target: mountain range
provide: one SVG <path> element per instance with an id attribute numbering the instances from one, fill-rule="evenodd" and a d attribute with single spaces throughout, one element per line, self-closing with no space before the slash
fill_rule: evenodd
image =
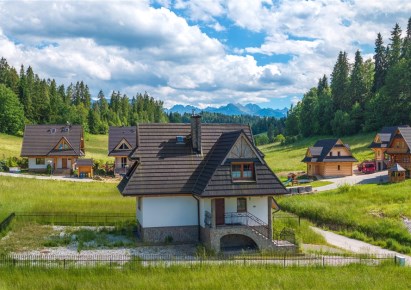
<path id="1" fill-rule="evenodd" d="M 187 113 L 191 114 L 194 110 L 195 113 L 199 113 L 203 111 L 213 113 L 218 113 L 231 116 L 238 115 L 248 115 L 264 117 L 270 117 L 281 118 L 286 116 L 288 109 L 286 108 L 282 109 L 262 108 L 259 105 L 250 103 L 245 105 L 229 103 L 228 105 L 217 107 L 208 107 L 204 109 L 189 105 L 184 106 L 179 104 L 175 105 L 169 109 L 165 109 L 166 113 L 175 112 L 182 114 Z"/>

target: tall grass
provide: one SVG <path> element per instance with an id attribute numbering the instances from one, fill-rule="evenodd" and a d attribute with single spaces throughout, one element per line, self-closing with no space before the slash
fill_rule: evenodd
<path id="1" fill-rule="evenodd" d="M 407 253 L 411 252 L 411 235 L 407 230 L 402 220 L 403 217 L 411 217 L 411 179 L 401 184 L 345 186 L 332 191 L 318 193 L 311 195 L 283 197 L 276 198 L 282 209 L 292 212 L 309 219 L 314 222 L 321 225 L 325 225 L 334 230 L 340 231 L 346 235 L 382 246 L 391 249 Z"/>
<path id="2" fill-rule="evenodd" d="M 408 289 L 411 284 L 411 268 L 407 267 L 381 266 L 376 267 L 352 265 L 343 267 L 313 268 L 283 268 L 271 266 L 241 266 L 229 265 L 211 266 L 204 266 L 184 267 L 180 266 L 145 268 L 141 268 L 136 271 L 126 270 L 111 270 L 107 268 L 79 269 L 1 268 L 0 273 L 0 289 L 17 289 L 21 290 L 28 289 Z"/>
<path id="3" fill-rule="evenodd" d="M 9 213 L 17 211 L 32 212 L 77 212 L 100 213 L 126 213 L 133 214 L 135 211 L 135 199 L 122 197 L 116 187 L 116 184 L 94 182 L 86 183 L 46 180 L 41 180 L 0 176 L 0 220 L 6 217 Z"/>

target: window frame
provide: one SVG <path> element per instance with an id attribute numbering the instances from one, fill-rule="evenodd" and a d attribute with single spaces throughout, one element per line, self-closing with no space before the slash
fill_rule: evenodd
<path id="1" fill-rule="evenodd" d="M 242 213 L 247 212 L 247 199 L 245 198 L 237 198 L 237 213 Z M 244 207 L 239 208 L 240 202 L 241 201 L 245 202 L 244 203 Z"/>
<path id="2" fill-rule="evenodd" d="M 127 157 L 121 157 L 120 160 L 120 167 L 122 168 L 126 168 L 128 162 Z M 123 158 L 125 161 L 125 163 L 123 163 Z"/>
<path id="3" fill-rule="evenodd" d="M 40 158 L 35 158 L 36 165 L 45 165 L 46 163 L 45 162 L 45 158 L 39 157 Z M 42 162 L 38 162 L 41 161 L 42 160 Z"/>
<path id="4" fill-rule="evenodd" d="M 255 166 L 254 162 L 246 161 L 248 162 L 232 162 L 231 165 L 231 177 L 233 182 L 255 182 L 256 180 Z M 246 165 L 250 165 L 251 167 L 252 176 L 250 177 L 244 177 L 244 166 Z M 240 166 L 240 177 L 233 177 L 233 166 Z"/>

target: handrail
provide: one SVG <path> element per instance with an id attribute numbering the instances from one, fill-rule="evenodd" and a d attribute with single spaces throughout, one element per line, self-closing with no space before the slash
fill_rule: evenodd
<path id="1" fill-rule="evenodd" d="M 254 230 L 262 235 L 267 238 L 271 239 L 273 238 L 269 236 L 269 232 L 270 233 L 268 224 L 252 214 L 248 212 L 230 212 L 224 214 L 225 222 L 225 224 L 238 224 L 250 227 Z"/>

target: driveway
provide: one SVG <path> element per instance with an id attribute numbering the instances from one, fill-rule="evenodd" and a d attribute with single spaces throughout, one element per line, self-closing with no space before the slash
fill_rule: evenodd
<path id="1" fill-rule="evenodd" d="M 0 176 L 7 176 L 19 178 L 29 178 L 33 179 L 52 180 L 70 181 L 79 182 L 92 182 L 95 180 L 91 179 L 82 179 L 69 177 L 61 176 L 55 176 L 39 175 L 35 175 L 16 173 L 12 173 L 0 172 Z"/>
<path id="2" fill-rule="evenodd" d="M 353 239 L 327 231 L 320 229 L 316 227 L 311 227 L 314 231 L 322 235 L 326 239 L 327 243 L 342 249 L 356 253 L 366 254 L 387 255 L 398 255 L 404 257 L 406 261 L 406 265 L 411 266 L 411 257 L 394 251 L 389 250 L 376 246 L 357 240 Z"/>
<path id="3" fill-rule="evenodd" d="M 324 180 L 329 181 L 334 183 L 328 185 L 315 188 L 316 191 L 323 191 L 335 189 L 342 185 L 347 184 L 351 185 L 358 184 L 377 184 L 383 182 L 388 182 L 388 174 L 386 170 L 382 171 L 371 174 L 361 174 L 339 178 L 335 178 L 321 179 Z"/>

